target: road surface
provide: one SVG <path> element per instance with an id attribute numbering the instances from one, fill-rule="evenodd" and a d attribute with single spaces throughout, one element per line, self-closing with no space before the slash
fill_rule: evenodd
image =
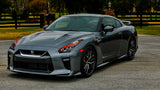
<path id="1" fill-rule="evenodd" d="M 124 61 L 123 59 L 119 61 L 112 63 L 100 68 L 98 68 L 92 76 L 88 78 L 82 78 L 78 76 L 76 77 L 63 77 L 47 76 L 35 75 L 23 74 L 19 74 L 7 71 L 6 69 L 7 57 L 6 59 L 7 54 L 7 50 L 9 46 L 13 41 L 14 40 L 0 41 L 0 64 L 1 62 L 0 69 L 0 90 L 6 90 L 10 89 L 17 90 L 23 89 L 28 90 L 87 90 L 85 89 L 94 90 L 115 90 L 120 89 L 124 90 L 125 89 L 134 90 L 141 89 L 139 90 L 154 89 L 160 89 L 160 37 L 156 36 L 140 35 L 139 38 L 139 48 L 135 58 L 133 61 Z"/>

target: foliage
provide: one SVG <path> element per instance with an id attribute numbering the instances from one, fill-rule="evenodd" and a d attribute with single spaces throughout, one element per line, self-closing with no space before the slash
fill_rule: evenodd
<path id="1" fill-rule="evenodd" d="M 62 12 L 63 14 L 65 10 L 65 4 L 64 0 L 50 0 L 51 7 L 55 8 L 53 9 L 56 10 L 57 13 L 58 11 L 60 16 Z"/>
<path id="2" fill-rule="evenodd" d="M 78 13 L 82 12 L 82 7 L 84 7 L 84 0 L 79 1 L 81 0 L 64 0 L 64 1 L 66 5 L 66 9 L 67 9 L 69 13 Z"/>
<path id="3" fill-rule="evenodd" d="M 33 0 L 32 2 L 31 0 L 27 6 L 29 11 L 31 11 L 33 13 L 39 13 L 46 9 L 47 8 L 46 1 L 47 0 Z"/>
<path id="4" fill-rule="evenodd" d="M 153 10 L 157 10 L 160 11 L 160 0 L 151 0 L 151 6 L 155 9 Z"/>
<path id="5" fill-rule="evenodd" d="M 50 2 L 52 6 L 52 8 L 53 6 L 55 10 L 59 12 L 63 12 L 66 8 L 68 12 L 71 13 L 79 13 L 83 12 L 94 13 L 102 13 L 104 5 L 104 1 L 106 0 L 50 0 Z"/>
<path id="6" fill-rule="evenodd" d="M 6 10 L 4 9 L 10 8 L 8 7 L 12 4 L 8 1 L 10 0 L 0 0 L 0 14 Z"/>
<path id="7" fill-rule="evenodd" d="M 150 4 L 151 0 L 135 0 L 136 9 L 138 13 L 143 13 L 147 10 L 148 11 L 150 11 L 151 7 L 151 2 Z"/>
<path id="8" fill-rule="evenodd" d="M 118 14 L 125 15 L 127 13 L 132 12 L 134 6 L 136 7 L 136 11 L 139 13 L 149 12 L 151 11 L 151 7 L 152 7 L 156 10 L 160 10 L 160 0 L 50 0 L 52 7 L 55 7 L 53 8 L 57 10 L 56 11 L 60 12 L 64 12 L 65 8 L 69 13 L 80 13 L 84 12 L 91 13 L 102 13 L 104 9 L 108 9 L 108 2 L 110 1 L 112 3 L 112 7 L 110 8 L 114 9 L 115 13 Z"/>
<path id="9" fill-rule="evenodd" d="M 112 3 L 112 7 L 115 11 L 116 14 L 120 14 L 124 15 L 125 14 L 130 12 L 128 11 L 131 11 L 133 7 L 133 0 L 113 0 Z"/>
<path id="10" fill-rule="evenodd" d="M 85 8 L 88 13 L 103 13 L 104 6 L 106 5 L 105 0 L 85 0 Z"/>

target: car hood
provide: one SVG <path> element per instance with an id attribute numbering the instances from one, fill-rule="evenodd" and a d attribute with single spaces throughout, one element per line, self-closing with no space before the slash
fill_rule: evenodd
<path id="1" fill-rule="evenodd" d="M 69 31 L 40 31 L 42 32 L 35 33 L 25 37 L 21 39 L 19 45 L 23 45 L 38 46 L 49 46 L 54 47 L 65 44 L 70 44 L 72 42 L 76 40 L 79 40 L 80 38 L 88 36 L 93 35 L 93 32 L 85 32 Z"/>

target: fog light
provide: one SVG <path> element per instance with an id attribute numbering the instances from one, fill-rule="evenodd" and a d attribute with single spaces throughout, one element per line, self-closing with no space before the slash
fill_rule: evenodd
<path id="1" fill-rule="evenodd" d="M 63 63 L 65 68 L 70 70 L 71 69 L 70 64 L 70 58 L 63 58 L 62 61 L 63 59 Z"/>
<path id="2" fill-rule="evenodd" d="M 71 59 L 69 58 L 64 58 L 61 60 L 65 61 L 69 61 Z"/>

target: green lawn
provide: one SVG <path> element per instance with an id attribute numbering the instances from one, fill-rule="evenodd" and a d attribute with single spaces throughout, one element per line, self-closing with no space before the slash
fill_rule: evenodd
<path id="1" fill-rule="evenodd" d="M 0 40 L 4 40 L 15 39 L 28 35 L 33 33 L 38 32 L 43 30 L 43 28 L 35 27 L 23 27 L 19 28 L 16 30 L 13 28 L 7 27 L 9 28 L 0 28 Z M 138 34 L 145 34 L 152 35 L 156 35 L 160 36 L 160 26 L 143 26 L 142 28 L 138 27 L 136 27 Z"/>
<path id="2" fill-rule="evenodd" d="M 139 35 L 140 34 L 145 34 L 152 35 L 156 35 L 160 36 L 160 26 L 143 26 L 141 29 L 138 25 L 138 27 L 136 27 L 136 29 Z"/>
<path id="3" fill-rule="evenodd" d="M 7 28 L 0 28 L 0 40 L 4 40 L 15 39 L 28 35 L 33 33 L 38 32 L 43 30 L 43 28 L 35 27 L 23 27 L 19 28 L 16 30 L 13 28 L 9 28 L 11 27 Z"/>

